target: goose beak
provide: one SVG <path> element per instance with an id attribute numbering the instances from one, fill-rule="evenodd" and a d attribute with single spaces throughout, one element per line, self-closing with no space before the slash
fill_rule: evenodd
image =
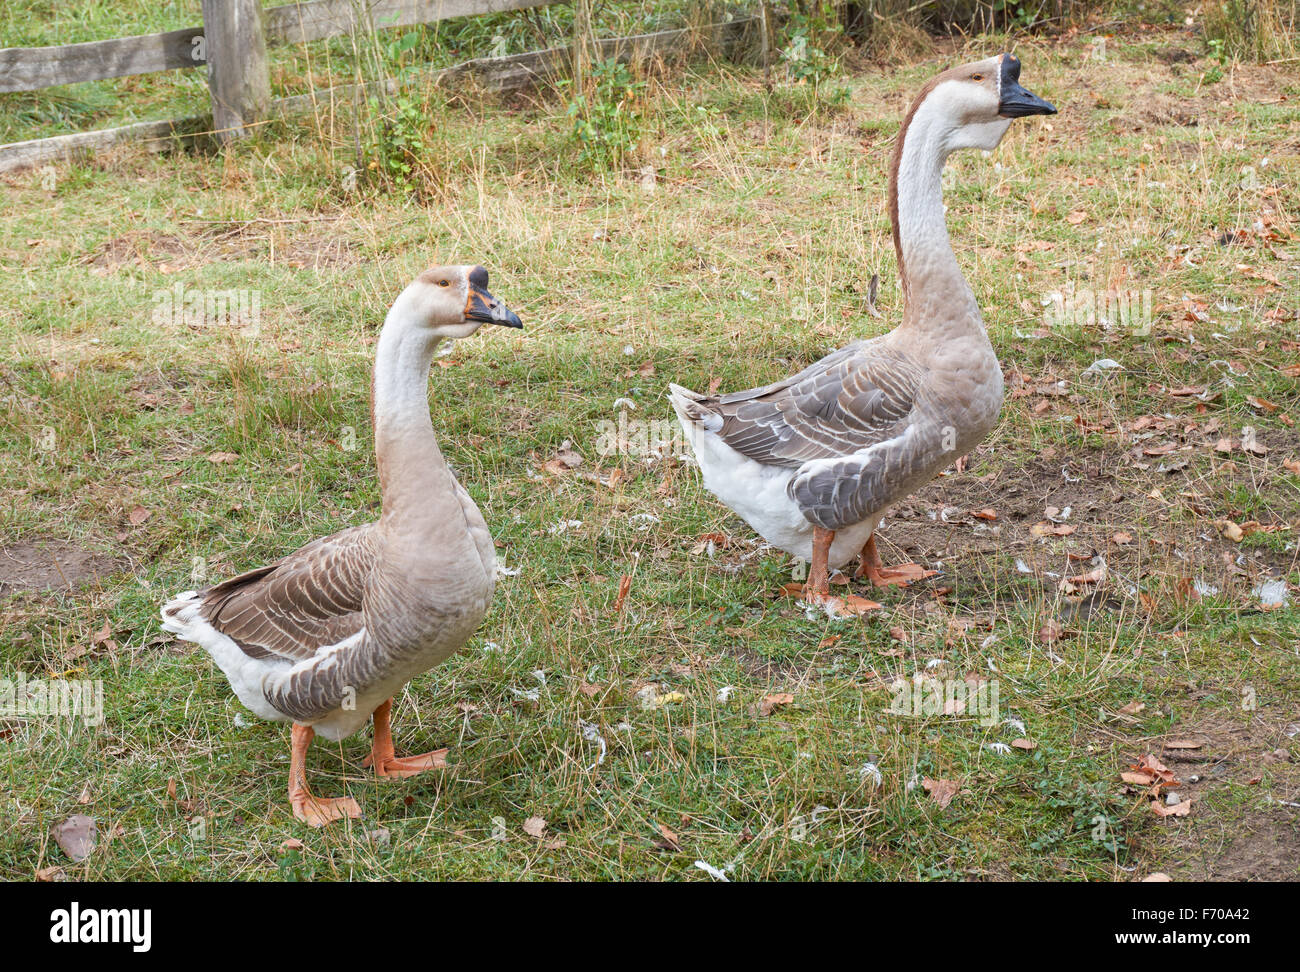
<path id="1" fill-rule="evenodd" d="M 1057 113 L 1057 109 L 1050 103 L 1022 87 L 1015 81 L 1008 86 L 1004 85 L 999 106 L 999 116 L 1003 118 L 1015 118 L 1039 114 L 1048 115 Z"/>
<path id="2" fill-rule="evenodd" d="M 1058 111 L 1053 105 L 1022 87 L 1019 83 L 1021 63 L 1013 54 L 1005 53 L 998 56 L 1000 100 L 998 115 L 1003 118 L 1015 118 L 1038 114 L 1054 114 Z"/>
<path id="3" fill-rule="evenodd" d="M 522 323 L 519 317 L 502 302 L 493 297 L 485 288 L 471 283 L 469 290 L 469 296 L 464 314 L 467 320 L 473 320 L 515 328 L 522 328 Z"/>

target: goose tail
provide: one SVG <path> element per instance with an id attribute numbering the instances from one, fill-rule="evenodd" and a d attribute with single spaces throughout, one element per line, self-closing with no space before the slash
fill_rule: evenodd
<path id="1" fill-rule="evenodd" d="M 687 432 L 693 427 L 712 432 L 718 432 L 723 424 L 723 418 L 708 408 L 708 399 L 704 396 L 678 385 L 670 383 L 668 397 Z"/>

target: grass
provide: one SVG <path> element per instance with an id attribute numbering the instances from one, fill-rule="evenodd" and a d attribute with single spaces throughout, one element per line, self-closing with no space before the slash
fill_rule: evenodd
<path id="1" fill-rule="evenodd" d="M 280 126 L 217 155 L 121 156 L 57 167 L 52 189 L 37 172 L 5 176 L 0 279 L 0 677 L 102 679 L 105 725 L 0 716 L 0 877 L 26 880 L 47 866 L 92 879 L 707 879 L 697 859 L 743 879 L 1131 879 L 1159 869 L 1181 876 L 1295 877 L 1296 764 L 1262 754 L 1291 748 L 1300 635 L 1293 606 L 1265 612 L 1251 590 L 1271 572 L 1296 585 L 1297 431 L 1296 378 L 1282 370 L 1300 359 L 1295 256 L 1297 84 L 1282 68 L 1240 66 L 1206 85 L 1207 59 L 1169 59 L 1186 35 L 1152 30 L 1111 37 L 1105 71 L 1094 70 L 1087 38 L 1018 39 L 1025 84 L 1062 107 L 1059 117 L 1017 123 L 997 153 L 954 157 L 947 196 L 949 227 L 1008 377 L 1002 422 L 961 473 L 945 476 L 894 511 L 884 531 L 886 557 L 943 564 L 939 580 L 878 595 L 885 608 L 862 620 L 828 621 L 774 596 L 794 566 L 705 494 L 690 464 L 596 453 L 601 428 L 629 398 L 639 419 L 666 419 L 665 383 L 735 389 L 773 380 L 850 340 L 891 327 L 901 306 L 885 210 L 885 162 L 906 100 L 937 68 L 1011 45 L 995 36 L 886 71 L 848 61 L 844 104 L 828 105 L 744 66 L 703 63 L 647 78 L 640 155 L 627 171 L 583 169 L 560 99 L 443 101 L 426 91 L 425 205 L 341 180 L 352 153 L 346 125 Z M 314 746 L 308 764 L 317 793 L 357 797 L 366 820 L 315 832 L 295 823 L 284 800 L 288 731 L 245 714 L 205 655 L 158 632 L 156 606 L 171 593 L 266 561 L 379 510 L 366 400 L 374 337 L 390 300 L 427 264 L 479 260 L 527 328 L 463 341 L 434 369 L 429 394 L 440 442 L 518 575 L 502 578 L 492 612 L 461 655 L 411 683 L 393 710 L 399 752 L 451 746 L 452 774 L 383 784 L 361 769 L 367 738 Z M 985 727 L 974 715 L 892 715 L 896 678 L 997 679 L 1002 722 Z M 1044 322 L 1047 295 L 1108 288 L 1152 291 L 1152 332 Z M 153 312 L 177 281 L 186 289 L 258 291 L 262 316 L 256 329 L 180 321 Z M 1198 799 L 1189 818 L 1159 820 L 1117 774 L 1148 751 L 1166 759 Z M 94 559 L 75 589 L 37 589 L 4 566 L 21 544 Z M 74 866 L 47 836 L 52 824 L 77 811 L 99 821 L 99 849 Z M 568 474 L 542 468 L 567 439 L 586 461 Z M 1069 511 L 1070 535 L 1035 535 L 1050 506 Z M 1227 520 L 1269 527 L 1233 544 L 1213 524 Z M 1100 556 L 1108 567 L 1103 583 L 1061 584 Z M 925 791 L 924 779 L 961 781 L 946 809 Z M 1162 744 L 1178 737 L 1203 743 L 1188 762 Z M 1242 426 L 1252 426 L 1265 454 L 1241 451 Z M 1098 378 L 1082 372 L 1103 357 L 1124 369 Z M 866 302 L 871 275 L 880 274 L 877 320 Z M 620 576 L 633 578 L 623 611 L 614 609 Z M 522 829 L 531 816 L 548 822 L 540 841 Z M 780 692 L 793 699 L 763 715 L 762 700 Z M 1037 748 L 993 751 L 1023 735 Z"/>

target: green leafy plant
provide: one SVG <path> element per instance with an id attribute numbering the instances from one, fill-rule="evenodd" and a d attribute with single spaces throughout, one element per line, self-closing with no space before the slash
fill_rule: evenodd
<path id="1" fill-rule="evenodd" d="M 571 121 L 573 139 L 579 143 L 581 163 L 594 168 L 619 168 L 635 154 L 642 138 L 643 122 L 642 102 L 645 82 L 635 78 L 627 66 L 615 58 L 593 63 L 590 69 L 585 90 L 576 92 L 568 101 L 566 112 Z M 572 85 L 568 80 L 561 85 Z"/>
<path id="2" fill-rule="evenodd" d="M 380 187 L 404 194 L 416 194 L 419 189 L 419 170 L 427 147 L 428 129 L 428 116 L 423 104 L 409 93 L 403 93 L 388 101 L 386 114 L 379 100 L 372 100 L 370 104 L 379 120 L 365 154 L 365 170 L 368 180 Z"/>

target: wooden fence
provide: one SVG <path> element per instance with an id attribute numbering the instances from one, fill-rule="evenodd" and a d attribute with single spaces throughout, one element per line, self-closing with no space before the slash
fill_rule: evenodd
<path id="1" fill-rule="evenodd" d="M 271 99 L 266 49 L 271 46 L 302 43 L 342 35 L 543 6 L 554 0 L 312 0 L 263 10 L 260 0 L 202 0 L 203 25 L 170 32 L 51 47 L 0 49 L 0 93 L 35 90 L 56 85 L 206 66 L 212 115 L 123 126 L 116 128 L 0 145 L 0 172 L 107 148 L 126 141 L 142 141 L 151 149 L 162 149 L 176 139 L 203 133 L 222 141 L 246 134 L 253 125 L 355 94 L 358 85 L 346 85 L 283 99 Z M 562 47 L 499 58 L 476 59 L 433 74 L 435 84 L 474 74 L 487 88 L 513 89 L 579 66 L 582 53 L 629 59 L 660 55 L 695 42 L 700 31 L 684 29 L 628 37 L 591 40 L 578 47 Z M 710 26 L 711 42 L 732 49 L 752 31 L 767 34 L 763 18 L 753 17 Z M 574 0 L 585 11 L 589 0 Z"/>

